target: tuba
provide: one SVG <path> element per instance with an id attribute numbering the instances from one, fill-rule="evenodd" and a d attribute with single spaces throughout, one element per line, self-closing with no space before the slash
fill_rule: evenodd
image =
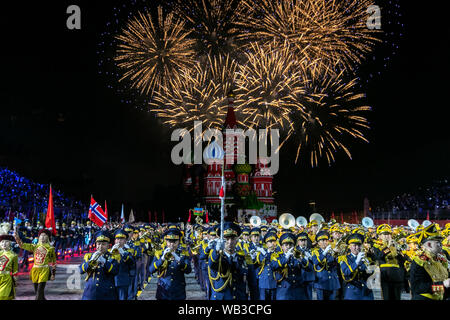
<path id="1" fill-rule="evenodd" d="M 258 227 L 260 226 L 262 222 L 261 223 L 261 218 L 258 216 L 255 215 L 253 216 L 249 219 L 249 221 L 252 227 Z"/>
<path id="2" fill-rule="evenodd" d="M 424 220 L 422 223 L 422 226 L 425 228 L 432 224 L 432 222 L 428 220 Z"/>
<path id="3" fill-rule="evenodd" d="M 286 229 L 290 229 L 290 228 L 295 226 L 296 222 L 295 218 L 292 214 L 288 213 L 283 213 L 279 218 L 279 223 L 282 228 Z"/>
<path id="4" fill-rule="evenodd" d="M 362 224 L 366 229 L 370 228 L 374 226 L 374 224 L 373 220 L 369 217 L 364 217 L 362 220 Z"/>
<path id="5" fill-rule="evenodd" d="M 310 221 L 311 223 L 314 219 L 315 220 L 317 221 L 319 225 L 319 229 L 317 230 L 316 234 L 319 233 L 323 226 L 323 224 L 325 220 L 319 213 L 313 213 L 310 217 Z"/>
<path id="6" fill-rule="evenodd" d="M 319 224 L 320 226 L 325 220 L 322 215 L 321 215 L 318 213 L 313 213 L 310 217 L 310 222 L 313 222 L 311 221 L 316 220 Z"/>
<path id="7" fill-rule="evenodd" d="M 306 227 L 308 223 L 307 219 L 303 216 L 298 216 L 300 217 L 297 217 L 295 221 L 296 221 L 297 228 L 298 227 Z"/>
<path id="8" fill-rule="evenodd" d="M 409 219 L 411 220 L 408 220 L 408 227 L 412 229 L 415 233 L 415 231 L 420 224 L 417 220 L 413 219 Z"/>

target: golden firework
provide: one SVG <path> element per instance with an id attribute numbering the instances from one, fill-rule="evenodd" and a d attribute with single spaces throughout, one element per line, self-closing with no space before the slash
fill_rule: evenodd
<path id="1" fill-rule="evenodd" d="M 250 30 L 237 36 L 240 40 L 244 39 L 259 42 L 263 44 L 274 42 L 278 44 L 275 49 L 279 48 L 286 42 L 299 60 L 306 59 L 307 64 L 316 64 L 321 72 L 331 66 L 337 67 L 337 73 L 341 70 L 353 70 L 353 67 L 361 62 L 366 54 L 372 51 L 378 39 L 374 36 L 380 31 L 367 28 L 367 21 L 369 17 L 367 9 L 370 5 L 374 4 L 374 0 L 349 0 L 345 1 L 325 0 L 261 0 L 257 1 L 243 0 L 243 5 L 253 12 L 242 18 L 238 24 Z"/>
<path id="2" fill-rule="evenodd" d="M 237 39 L 242 32 L 243 28 L 238 25 L 238 20 L 247 15 L 248 9 L 243 4 L 241 0 L 177 0 L 173 6 L 175 14 L 181 19 L 185 19 L 187 28 L 192 31 L 190 37 L 196 41 L 196 51 L 198 56 L 231 54 L 235 59 L 238 55 L 242 43 Z"/>
<path id="3" fill-rule="evenodd" d="M 120 81 L 127 79 L 131 81 L 131 87 L 136 88 L 143 94 L 151 94 L 162 86 L 168 87 L 171 83 L 168 79 L 176 79 L 184 69 L 189 68 L 194 64 L 194 51 L 193 47 L 194 41 L 188 38 L 189 32 L 184 29 L 185 22 L 174 17 L 173 13 L 167 14 L 165 18 L 161 7 L 158 7 L 158 24 L 154 24 L 150 13 L 139 13 L 137 17 L 132 18 L 120 35 L 116 36 L 119 41 L 117 55 L 115 58 L 118 67 L 124 72 Z"/>
<path id="4" fill-rule="evenodd" d="M 303 101 L 302 106 L 292 117 L 291 126 L 286 139 L 292 137 L 298 142 L 296 163 L 300 156 L 309 158 L 312 167 L 317 166 L 320 158 L 326 159 L 329 165 L 335 161 L 335 153 L 341 150 L 351 159 L 351 153 L 346 143 L 352 139 L 368 142 L 362 131 L 370 128 L 365 115 L 372 108 L 361 104 L 365 95 L 361 93 L 355 93 L 356 78 L 346 82 L 343 70 L 338 75 L 329 71 L 320 79 L 316 79 L 305 84 L 305 93 L 297 98 Z"/>
<path id="5" fill-rule="evenodd" d="M 194 121 L 202 121 L 202 127 L 203 131 L 210 129 L 222 129 L 228 105 L 227 94 L 231 88 L 236 75 L 237 63 L 228 56 L 224 56 L 214 57 L 208 56 L 206 63 L 196 62 L 191 70 L 184 70 L 177 79 L 172 79 L 169 86 L 163 86 L 161 91 L 155 93 L 154 100 L 151 104 L 151 111 L 155 112 L 158 117 L 162 119 L 164 125 L 168 125 L 173 128 L 185 128 L 190 132 L 194 131 Z"/>
<path id="6" fill-rule="evenodd" d="M 270 44 L 263 46 L 253 42 L 249 51 L 245 53 L 247 63 L 239 66 L 239 71 L 236 83 L 236 110 L 242 118 L 242 122 L 249 128 L 268 128 L 286 129 L 292 121 L 291 117 L 294 111 L 300 109 L 300 101 L 296 97 L 302 93 L 304 80 L 300 71 L 304 65 L 299 61 L 293 58 L 292 54 L 288 46 L 283 46 L 277 50 L 274 49 L 274 45 Z"/>

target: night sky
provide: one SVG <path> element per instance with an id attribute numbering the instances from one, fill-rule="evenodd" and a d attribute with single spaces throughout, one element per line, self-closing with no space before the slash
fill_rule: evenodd
<path id="1" fill-rule="evenodd" d="M 167 218 L 186 214 L 183 207 L 187 200 L 181 198 L 181 167 L 173 165 L 170 160 L 170 151 L 174 144 L 170 140 L 170 130 L 162 126 L 154 116 L 121 102 L 121 97 L 113 90 L 107 88 L 108 81 L 98 73 L 97 45 L 106 23 L 111 16 L 113 5 L 121 1 L 86 1 L 74 0 L 10 5 L 1 4 L 0 15 L 2 76 L 0 90 L 0 164 L 40 183 L 51 183 L 56 187 L 88 203 L 90 193 L 99 201 L 108 200 L 108 210 L 119 211 L 122 202 L 142 214 L 148 210 L 165 210 Z M 365 87 L 368 103 L 374 110 L 368 115 L 372 128 L 368 134 L 369 144 L 357 142 L 351 144 L 352 160 L 341 154 L 330 168 L 323 162 L 319 168 L 311 168 L 308 162 L 294 164 L 296 149 L 291 145 L 281 151 L 280 171 L 273 180 L 279 212 L 292 212 L 296 216 L 302 214 L 309 200 L 315 199 L 319 212 L 361 210 L 363 206 L 363 199 L 367 196 L 373 205 L 392 199 L 397 194 L 415 190 L 449 174 L 449 152 L 450 146 L 447 111 L 448 106 L 449 44 L 450 29 L 443 9 L 435 6 L 416 6 L 410 1 L 401 1 L 404 36 L 398 41 L 399 49 L 386 68 L 373 63 L 366 64 L 363 69 L 376 75 Z M 66 8 L 72 4 L 80 5 L 82 12 L 82 30 L 68 30 L 66 26 Z M 378 1 L 381 6 L 388 1 Z"/>

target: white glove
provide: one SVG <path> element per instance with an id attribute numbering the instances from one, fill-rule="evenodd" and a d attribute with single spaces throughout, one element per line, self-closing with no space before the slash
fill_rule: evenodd
<path id="1" fill-rule="evenodd" d="M 258 251 L 264 256 L 265 256 L 267 252 L 266 251 L 263 247 L 258 247 L 257 250 Z"/>
<path id="2" fill-rule="evenodd" d="M 364 258 L 365 254 L 364 252 L 359 252 L 356 259 L 356 263 L 358 266 L 363 258 Z"/>
<path id="3" fill-rule="evenodd" d="M 286 259 L 288 259 L 292 256 L 293 252 L 293 248 L 292 248 L 288 250 L 285 254 Z"/>
<path id="4" fill-rule="evenodd" d="M 450 286 L 450 278 L 447 279 L 443 281 L 444 287 L 449 288 Z"/>
<path id="5" fill-rule="evenodd" d="M 208 244 L 208 248 L 211 249 L 215 246 L 216 240 L 209 240 Z"/>
<path id="6" fill-rule="evenodd" d="M 312 256 L 310 252 L 306 250 L 304 252 L 304 257 L 309 260 L 310 258 L 311 260 Z"/>
<path id="7" fill-rule="evenodd" d="M 101 264 L 105 264 L 106 262 L 106 258 L 105 260 L 104 256 L 101 256 L 98 260 L 99 263 Z"/>
<path id="8" fill-rule="evenodd" d="M 119 252 L 121 256 L 122 255 L 125 253 L 125 250 L 122 248 L 119 248 Z"/>
<path id="9" fill-rule="evenodd" d="M 115 244 L 111 249 L 111 251 L 116 250 L 114 249 L 119 249 L 119 244 Z"/>
<path id="10" fill-rule="evenodd" d="M 178 255 L 174 252 L 172 253 L 176 261 L 179 262 L 181 258 L 180 257 L 179 255 Z"/>
<path id="11" fill-rule="evenodd" d="M 329 245 L 324 249 L 323 254 L 326 255 L 328 253 L 331 248 L 331 245 Z"/>
<path id="12" fill-rule="evenodd" d="M 256 256 L 256 252 L 251 252 L 250 255 L 251 259 L 254 260 L 255 260 Z"/>
<path id="13" fill-rule="evenodd" d="M 216 251 L 219 251 L 224 249 L 225 245 L 225 244 L 224 240 L 220 240 L 220 239 L 216 241 Z"/>
<path id="14" fill-rule="evenodd" d="M 165 260 L 165 256 L 170 250 L 170 248 L 166 248 L 163 252 L 161 260 L 164 261 Z"/>
<path id="15" fill-rule="evenodd" d="M 98 251 L 96 251 L 91 257 L 89 261 L 91 261 L 96 260 L 101 253 Z"/>

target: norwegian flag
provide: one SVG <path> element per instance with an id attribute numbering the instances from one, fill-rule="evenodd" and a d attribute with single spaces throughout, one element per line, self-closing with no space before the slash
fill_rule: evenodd
<path id="1" fill-rule="evenodd" d="M 89 210 L 89 219 L 94 222 L 97 226 L 102 227 L 106 222 L 108 217 L 107 216 L 99 204 L 95 201 L 93 197 L 91 195 L 91 202 Z"/>

